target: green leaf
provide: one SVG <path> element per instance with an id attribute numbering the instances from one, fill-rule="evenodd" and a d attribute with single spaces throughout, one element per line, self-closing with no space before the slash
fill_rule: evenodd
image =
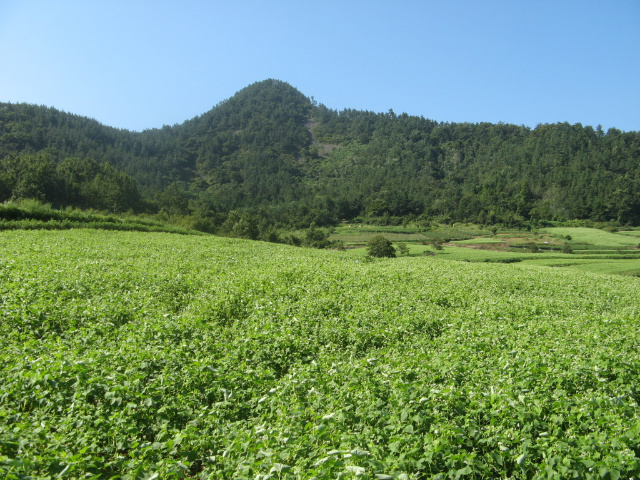
<path id="1" fill-rule="evenodd" d="M 274 463 L 270 471 L 270 473 L 281 473 L 289 470 L 292 468 L 288 465 L 283 464 L 279 463 Z"/>
<path id="2" fill-rule="evenodd" d="M 366 470 L 364 467 L 356 466 L 345 466 L 345 471 L 352 473 L 356 476 L 359 476 L 364 474 Z"/>
<path id="3" fill-rule="evenodd" d="M 370 452 L 366 451 L 357 448 L 352 450 L 351 449 L 351 453 L 354 457 L 358 458 L 362 458 L 371 455 Z"/>
<path id="4" fill-rule="evenodd" d="M 460 478 L 461 476 L 471 474 L 472 472 L 472 470 L 470 466 L 466 466 L 466 467 L 457 470 L 456 473 L 456 478 Z"/>
<path id="5" fill-rule="evenodd" d="M 391 442 L 393 443 L 389 444 L 389 449 L 390 451 L 395 453 L 399 453 L 399 450 L 401 443 L 397 441 L 395 442 Z"/>

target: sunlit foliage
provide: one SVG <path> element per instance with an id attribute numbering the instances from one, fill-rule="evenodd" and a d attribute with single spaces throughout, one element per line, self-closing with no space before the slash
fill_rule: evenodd
<path id="1" fill-rule="evenodd" d="M 406 257 L 366 261 L 337 252 L 303 249 L 246 240 L 150 233 L 73 230 L 1 232 L 0 237 L 0 470 L 6 479 L 35 478 L 378 478 L 630 478 L 639 472 L 640 421 L 637 404 L 640 381 L 638 279 L 511 265 L 459 263 L 433 257 Z"/>

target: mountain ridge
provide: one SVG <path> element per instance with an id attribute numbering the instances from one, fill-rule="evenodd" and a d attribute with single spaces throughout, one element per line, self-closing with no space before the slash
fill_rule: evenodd
<path id="1" fill-rule="evenodd" d="M 563 123 L 543 124 L 533 128 L 501 123 L 443 123 L 421 117 L 345 109 L 339 112 L 316 103 L 286 82 L 270 79 L 249 85 L 202 114 L 178 124 L 136 132 L 105 126 L 96 120 L 44 107 L 22 104 L 0 104 L 0 157 L 4 170 L 0 178 L 0 202 L 21 195 L 19 159 L 44 155 L 53 163 L 46 168 L 53 171 L 67 159 L 76 158 L 110 165 L 116 172 L 135 180 L 141 199 L 135 209 L 158 209 L 173 214 L 206 217 L 214 231 L 235 211 L 255 216 L 272 225 L 301 226 L 311 223 L 326 225 L 358 217 L 380 223 L 398 223 L 417 219 L 512 224 L 557 220 L 588 220 L 640 224 L 640 133 Z M 34 197 L 61 205 L 70 204 L 68 198 L 52 198 L 51 192 L 33 187 Z"/>

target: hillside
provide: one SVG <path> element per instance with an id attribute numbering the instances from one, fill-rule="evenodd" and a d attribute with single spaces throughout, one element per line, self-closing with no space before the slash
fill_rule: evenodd
<path id="1" fill-rule="evenodd" d="M 640 217 L 640 133 L 563 123 L 539 125 L 535 128 L 504 124 L 445 123 L 403 114 L 346 110 L 338 112 L 317 104 L 283 81 L 268 80 L 250 85 L 202 115 L 178 125 L 137 132 L 113 129 L 90 119 L 44 107 L 20 104 L 0 104 L 0 201 L 27 195 L 59 205 L 76 205 L 113 210 L 164 210 L 170 214 L 196 216 L 211 232 L 237 217 L 260 225 L 306 227 L 311 223 L 328 226 L 344 219 L 364 218 L 373 223 L 396 224 L 419 219 L 425 221 L 467 221 L 514 226 L 546 221 L 587 220 L 639 225 Z M 117 200 L 101 201 L 114 184 L 122 193 Z M 91 175 L 80 175 L 89 168 Z"/>

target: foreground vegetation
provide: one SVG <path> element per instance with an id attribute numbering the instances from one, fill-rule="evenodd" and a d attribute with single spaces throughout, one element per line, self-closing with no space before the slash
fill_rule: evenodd
<path id="1" fill-rule="evenodd" d="M 640 415 L 637 402 L 640 382 L 638 279 L 528 266 L 448 261 L 439 255 L 365 261 L 349 252 L 314 250 L 234 239 L 96 230 L 14 231 L 0 233 L 0 470 L 5 478 L 248 478 L 396 478 L 631 478 L 640 471 Z"/>

